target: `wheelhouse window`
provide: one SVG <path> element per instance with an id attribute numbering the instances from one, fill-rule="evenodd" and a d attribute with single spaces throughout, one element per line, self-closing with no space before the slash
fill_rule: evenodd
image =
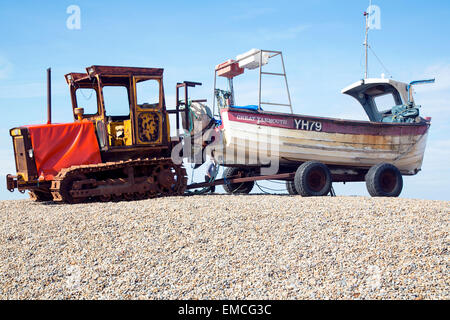
<path id="1" fill-rule="evenodd" d="M 104 86 L 102 89 L 104 103 L 105 113 L 107 116 L 120 117 L 130 117 L 130 111 L 129 94 L 128 89 L 124 86 Z"/>
<path id="2" fill-rule="evenodd" d="M 97 94 L 96 90 L 91 88 L 78 88 L 75 93 L 76 95 L 77 103 L 77 107 L 79 108 L 83 108 L 84 110 L 84 114 L 87 115 L 94 115 L 98 113 Z"/>
<path id="3" fill-rule="evenodd" d="M 140 108 L 158 108 L 160 100 L 160 82 L 157 80 L 150 79 L 152 80 L 145 80 L 141 81 L 137 80 L 136 85 L 136 91 L 137 103 Z"/>
<path id="4" fill-rule="evenodd" d="M 374 100 L 376 105 L 379 112 L 383 112 L 388 111 L 397 105 L 397 104 L 394 97 L 392 93 L 389 93 L 387 94 L 375 97 Z"/>

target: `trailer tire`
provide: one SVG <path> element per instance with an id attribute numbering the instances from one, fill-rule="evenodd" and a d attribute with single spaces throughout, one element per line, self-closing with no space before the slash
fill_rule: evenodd
<path id="1" fill-rule="evenodd" d="M 403 181 L 402 176 L 398 168 L 391 164 L 387 163 L 380 163 L 380 164 L 373 166 L 368 172 L 365 177 L 367 190 L 372 197 L 397 197 L 401 194 L 403 187 Z"/>
<path id="2" fill-rule="evenodd" d="M 252 190 L 254 186 L 254 181 L 249 181 L 251 182 L 237 183 L 225 183 L 223 186 L 224 190 L 229 194 L 249 194 Z M 250 175 L 250 173 L 247 169 L 243 168 L 232 167 L 228 167 L 224 169 L 223 178 L 227 179 L 237 175 L 243 172 L 245 177 Z"/>
<path id="3" fill-rule="evenodd" d="M 293 181 L 286 181 L 286 188 L 287 190 L 289 195 L 298 195 L 298 193 L 295 187 L 295 182 Z"/>
<path id="4" fill-rule="evenodd" d="M 297 170 L 294 178 L 295 188 L 300 195 L 304 197 L 319 196 L 325 196 L 330 193 L 331 188 L 332 184 L 332 180 L 330 171 L 327 166 L 322 163 L 314 161 L 308 161 L 299 166 Z"/>

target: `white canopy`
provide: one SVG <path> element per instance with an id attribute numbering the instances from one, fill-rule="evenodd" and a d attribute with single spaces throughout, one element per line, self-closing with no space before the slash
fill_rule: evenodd
<path id="1" fill-rule="evenodd" d="M 363 89 L 369 86 L 380 84 L 388 84 L 395 88 L 399 93 L 404 103 L 408 102 L 408 94 L 407 90 L 408 84 L 390 79 L 378 78 L 371 78 L 367 79 L 363 79 L 350 85 L 343 89 L 342 89 L 341 93 L 350 95 L 354 96 L 356 92 L 360 92 Z"/>

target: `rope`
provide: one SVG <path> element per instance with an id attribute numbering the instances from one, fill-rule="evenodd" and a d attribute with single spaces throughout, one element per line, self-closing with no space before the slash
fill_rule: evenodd
<path id="1" fill-rule="evenodd" d="M 191 102 L 189 99 L 188 101 L 185 105 L 185 109 L 186 107 L 188 110 L 189 119 L 189 123 L 188 134 L 185 133 L 184 135 L 186 136 L 190 136 L 193 130 L 193 117 L 195 116 L 197 120 L 198 118 L 197 116 L 193 114 L 191 107 Z M 181 110 L 185 110 L 184 108 L 180 108 Z"/>
<path id="2" fill-rule="evenodd" d="M 336 197 L 336 192 L 335 194 L 334 188 L 335 187 L 331 186 L 330 191 L 330 193 L 329 193 L 331 197 Z"/>
<path id="3" fill-rule="evenodd" d="M 191 178 L 191 182 L 195 181 L 194 180 L 195 165 L 196 164 L 191 164 L 191 171 L 192 169 Z"/>
<path id="4" fill-rule="evenodd" d="M 370 45 L 369 48 L 376 58 L 382 67 L 391 77 L 392 79 L 392 75 L 382 62 L 380 58 L 378 57 Z"/>
<path id="5" fill-rule="evenodd" d="M 232 195 L 233 194 L 239 190 L 244 184 L 244 182 L 242 182 L 242 183 L 231 191 Z M 226 184 L 230 185 L 231 183 L 229 182 Z"/>
<path id="6" fill-rule="evenodd" d="M 197 120 L 201 118 L 195 114 L 192 110 L 191 106 L 191 102 L 189 99 L 187 104 L 188 112 L 190 118 L 188 133 L 185 133 L 184 136 L 190 136 L 194 128 L 193 127 L 193 122 L 194 124 L 193 118 L 195 117 L 196 121 Z M 218 122 L 211 113 L 209 109 L 205 109 L 206 113 L 205 114 L 211 119 L 209 124 L 205 127 L 201 134 L 203 134 L 203 131 L 208 129 L 213 126 L 218 124 Z M 182 110 L 186 110 L 183 108 L 179 109 Z"/>
<path id="7" fill-rule="evenodd" d="M 85 100 L 90 100 L 92 98 L 93 94 L 93 93 L 95 90 L 96 89 L 87 88 L 83 88 L 80 90 L 81 95 L 83 96 Z M 84 90 L 81 90 L 83 89 L 88 89 L 88 90 L 90 89 L 91 90 L 89 96 L 86 96 L 84 92 Z"/>
<path id="8" fill-rule="evenodd" d="M 92 91 L 91 90 L 90 94 L 88 98 L 84 93 L 83 90 L 80 90 L 81 95 L 86 99 L 84 100 L 90 100 L 92 97 L 94 91 L 96 92 L 95 88 L 83 88 L 79 86 L 79 84 L 74 81 L 72 83 L 75 88 L 78 89 L 91 89 Z M 91 81 L 92 85 L 95 81 L 95 78 L 92 78 Z"/>
<path id="9" fill-rule="evenodd" d="M 256 185 L 260 190 L 262 192 L 265 194 L 269 194 L 271 193 L 267 192 L 264 190 L 262 188 L 256 181 L 255 183 Z"/>
<path id="10" fill-rule="evenodd" d="M 260 190 L 264 192 L 262 189 L 263 188 L 270 191 L 277 192 L 282 192 L 286 190 L 284 189 L 273 189 L 266 187 L 262 187 L 258 184 L 259 183 L 255 181 L 255 183 L 258 187 Z"/>
<path id="11" fill-rule="evenodd" d="M 185 194 L 190 195 L 201 195 L 205 194 L 210 191 L 211 186 L 206 186 L 208 187 L 204 187 L 198 190 L 190 191 L 185 191 Z M 218 164 L 215 164 L 215 171 L 213 176 L 211 176 L 209 181 L 207 182 L 210 183 L 211 183 L 215 181 L 218 174 L 220 168 L 220 164 L 216 163 Z M 191 181 L 193 182 L 194 173 L 195 169 L 193 167 L 192 170 L 192 177 Z"/>
<path id="12" fill-rule="evenodd" d="M 266 180 L 272 183 L 278 184 L 282 184 L 285 185 L 286 183 L 287 182 L 283 182 L 275 180 Z"/>

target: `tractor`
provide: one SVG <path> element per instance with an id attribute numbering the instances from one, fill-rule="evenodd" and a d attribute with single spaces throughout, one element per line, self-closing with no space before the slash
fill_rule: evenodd
<path id="1" fill-rule="evenodd" d="M 171 158 L 171 151 L 180 139 L 170 137 L 169 113 L 176 114 L 177 131 L 179 127 L 179 116 L 182 116 L 183 124 L 189 125 L 187 102 L 188 98 L 188 88 L 202 84 L 194 82 L 177 83 L 177 102 L 175 110 L 166 110 L 163 82 L 163 69 L 153 68 L 119 67 L 95 65 L 87 68 L 85 73 L 70 73 L 64 76 L 69 87 L 74 121 L 70 123 L 57 124 L 51 122 L 51 72 L 48 68 L 48 120 L 47 124 L 21 126 L 10 130 L 13 142 L 17 174 L 7 176 L 7 189 L 12 192 L 17 188 L 21 192 L 29 191 L 31 198 L 37 201 L 58 201 L 68 203 L 78 203 L 90 200 L 103 201 L 137 200 L 161 196 L 175 196 L 184 194 L 187 183 L 186 171 L 181 164 L 175 164 Z M 185 97 L 184 103 L 180 98 L 179 89 L 184 89 Z M 89 105 L 84 105 L 85 98 L 89 98 Z"/>

